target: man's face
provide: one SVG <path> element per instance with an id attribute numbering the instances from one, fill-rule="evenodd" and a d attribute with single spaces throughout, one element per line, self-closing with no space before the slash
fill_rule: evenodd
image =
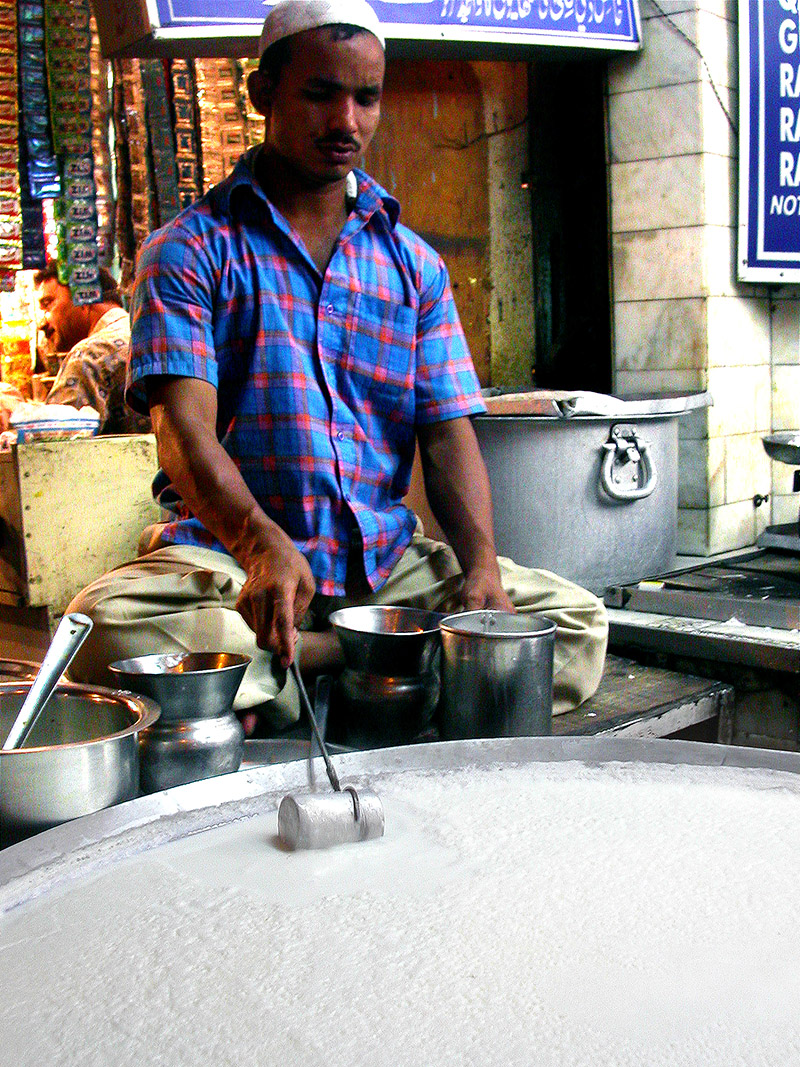
<path id="1" fill-rule="evenodd" d="M 330 26 L 298 33 L 291 41 L 291 61 L 282 69 L 277 85 L 269 86 L 261 75 L 251 76 L 250 90 L 254 105 L 266 117 L 265 142 L 310 184 L 317 185 L 340 181 L 357 163 L 371 141 L 378 124 L 385 63 L 383 49 L 371 33 L 360 33 L 346 40 L 334 40 Z"/>
<path id="2" fill-rule="evenodd" d="M 66 352 L 88 335 L 88 323 L 86 309 L 73 304 L 69 288 L 60 284 L 56 279 L 46 279 L 38 289 L 39 306 L 42 312 L 42 329 L 46 337 L 51 340 L 57 352 Z"/>

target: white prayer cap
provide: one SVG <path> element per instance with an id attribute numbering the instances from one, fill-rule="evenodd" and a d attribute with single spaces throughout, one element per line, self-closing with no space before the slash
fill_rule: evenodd
<path id="1" fill-rule="evenodd" d="M 374 35 L 385 50 L 385 40 L 376 14 L 366 0 L 281 0 L 270 11 L 266 17 L 259 42 L 259 57 L 271 45 L 282 39 L 304 31 L 330 25 L 349 24 L 366 30 Z"/>

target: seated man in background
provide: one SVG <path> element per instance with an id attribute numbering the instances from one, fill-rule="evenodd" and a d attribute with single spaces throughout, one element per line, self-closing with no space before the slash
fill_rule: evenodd
<path id="1" fill-rule="evenodd" d="M 150 432 L 149 418 L 131 411 L 124 403 L 126 365 L 130 336 L 129 317 L 122 304 L 122 297 L 116 281 L 107 269 L 100 268 L 101 301 L 88 305 L 74 305 L 69 287 L 58 282 L 57 265 L 52 262 L 34 275 L 40 309 L 43 313 L 42 330 L 57 352 L 66 354 L 45 403 L 71 406 L 77 409 L 89 406 L 100 414 L 99 434 L 120 434 Z M 6 398 L 2 406 L 3 429 L 7 428 L 15 404 Z"/>

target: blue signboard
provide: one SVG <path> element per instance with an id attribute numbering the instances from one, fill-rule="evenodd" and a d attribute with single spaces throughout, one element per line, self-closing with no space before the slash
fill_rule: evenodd
<path id="1" fill-rule="evenodd" d="M 387 39 L 409 40 L 499 42 L 506 44 L 552 44 L 596 48 L 637 49 L 641 42 L 637 0 L 375 0 L 372 4 L 383 26 Z M 271 5 L 260 0 L 228 0 L 223 4 L 209 0 L 147 0 L 155 35 L 160 38 L 187 36 L 236 36 L 257 38 L 266 13 Z"/>
<path id="2" fill-rule="evenodd" d="M 740 0 L 740 179 L 738 276 L 744 281 L 800 282 L 800 0 Z"/>

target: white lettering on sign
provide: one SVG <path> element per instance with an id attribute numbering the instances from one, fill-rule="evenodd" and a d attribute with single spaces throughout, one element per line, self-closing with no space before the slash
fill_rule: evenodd
<path id="1" fill-rule="evenodd" d="M 790 152 L 781 152 L 779 155 L 779 162 L 780 186 L 784 187 L 788 186 L 794 188 L 800 187 L 800 155 Z"/>
<path id="2" fill-rule="evenodd" d="M 782 51 L 786 54 L 791 54 L 797 50 L 798 38 L 797 20 L 787 19 L 781 23 L 779 30 L 779 44 Z"/>
<path id="3" fill-rule="evenodd" d="M 780 141 L 787 142 L 797 143 L 800 139 L 800 111 L 790 107 L 780 107 Z"/>
<path id="4" fill-rule="evenodd" d="M 556 22 L 573 23 L 575 29 L 585 32 L 588 27 L 612 20 L 616 26 L 621 25 L 624 13 L 624 0 L 441 0 L 440 19 L 454 16 L 463 24 L 482 18 L 490 19 L 496 22 L 516 22 L 528 18 L 535 6 L 539 20 Z"/>
<path id="5" fill-rule="evenodd" d="M 800 66 L 796 66 L 790 63 L 781 63 L 779 66 L 779 73 L 780 95 L 782 99 L 787 97 L 796 99 L 800 94 Z"/>
<path id="6" fill-rule="evenodd" d="M 798 203 L 798 197 L 792 193 L 787 195 L 773 195 L 770 206 L 770 215 L 781 215 L 790 216 L 796 214 Z"/>

